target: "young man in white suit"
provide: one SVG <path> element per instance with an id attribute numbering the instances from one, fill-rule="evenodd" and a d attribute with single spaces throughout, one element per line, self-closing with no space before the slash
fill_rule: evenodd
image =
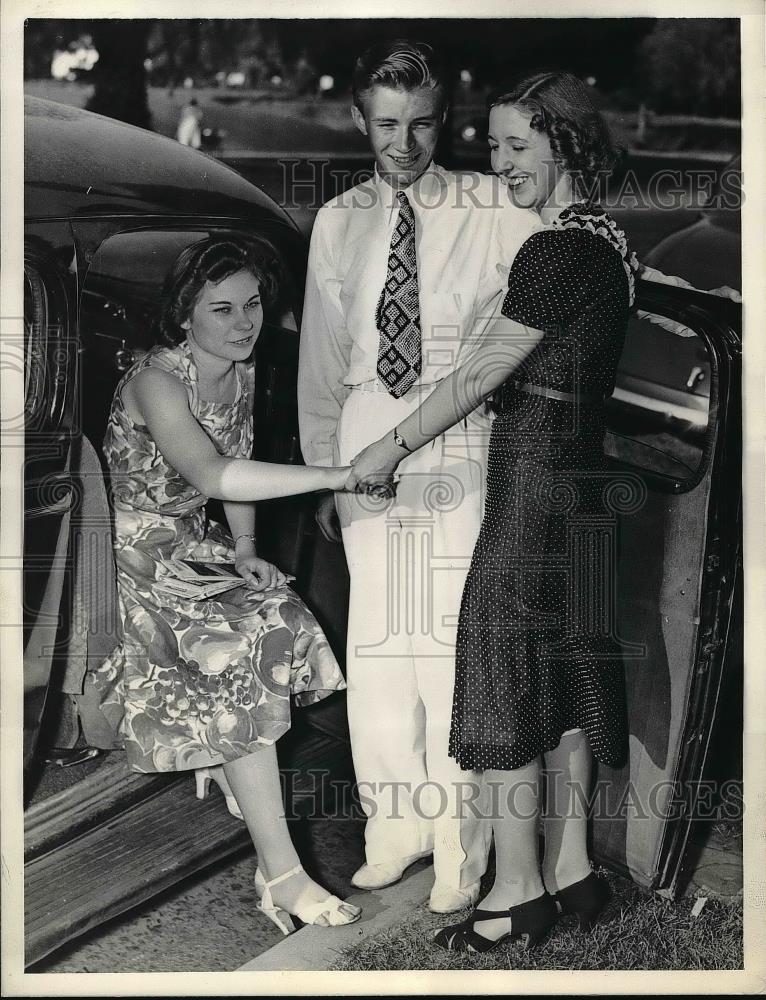
<path id="1" fill-rule="evenodd" d="M 514 255 L 539 224 L 533 214 L 513 207 L 497 178 L 479 174 L 454 174 L 434 164 L 433 154 L 446 113 L 445 83 L 432 49 L 426 44 L 395 40 L 372 47 L 356 61 L 353 120 L 369 140 L 375 159 L 375 176 L 328 202 L 318 213 L 312 235 L 301 338 L 298 396 L 302 451 L 308 464 L 345 464 L 370 442 L 396 427 L 453 368 L 464 361 L 500 300 Z M 462 771 L 447 752 L 454 680 L 454 643 L 463 584 L 481 522 L 489 422 L 480 411 L 402 463 L 395 499 L 339 494 L 337 507 L 351 581 L 347 655 L 348 713 L 355 771 L 366 815 L 366 862 L 351 880 L 356 887 L 372 889 L 395 883 L 414 860 L 433 852 L 435 879 L 429 902 L 432 910 L 446 914 L 476 901 L 492 830 L 480 817 L 485 808 L 479 775 Z M 318 519 L 330 536 L 333 499 L 321 505 Z"/>

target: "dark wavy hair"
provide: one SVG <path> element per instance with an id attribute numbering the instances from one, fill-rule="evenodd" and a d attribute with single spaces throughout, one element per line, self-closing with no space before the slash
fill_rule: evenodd
<path id="1" fill-rule="evenodd" d="M 439 91 L 442 99 L 442 108 L 447 104 L 445 66 L 440 56 L 428 43 L 403 39 L 381 41 L 370 47 L 356 59 L 352 79 L 353 103 L 363 112 L 362 101 L 363 95 L 377 85 L 406 90 L 425 88 Z"/>
<path id="2" fill-rule="evenodd" d="M 274 303 L 283 279 L 283 269 L 276 250 L 265 241 L 257 241 L 233 236 L 229 237 L 209 237 L 188 246 L 177 257 L 164 282 L 159 316 L 157 325 L 158 339 L 172 347 L 183 341 L 187 333 L 180 325 L 190 318 L 198 297 L 207 282 L 217 284 L 229 277 L 242 271 L 249 272 L 258 281 L 264 309 Z"/>
<path id="3" fill-rule="evenodd" d="M 488 101 L 488 111 L 494 107 L 512 105 L 531 115 L 530 127 L 547 135 L 554 158 L 571 176 L 582 192 L 600 175 L 608 174 L 623 153 L 612 139 L 608 126 L 594 104 L 588 88 L 580 79 L 568 72 L 553 71 L 539 73 L 527 77 L 511 87 L 493 92 Z"/>

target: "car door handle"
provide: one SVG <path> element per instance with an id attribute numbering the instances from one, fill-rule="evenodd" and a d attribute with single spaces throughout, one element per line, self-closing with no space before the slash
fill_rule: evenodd
<path id="1" fill-rule="evenodd" d="M 705 380 L 706 375 L 704 369 L 699 366 L 693 366 L 686 381 L 686 387 L 689 389 L 694 389 L 700 383 Z"/>
<path id="2" fill-rule="evenodd" d="M 118 372 L 123 373 L 127 371 L 136 361 L 136 356 L 132 349 L 127 347 L 124 340 L 123 340 L 119 349 L 116 350 L 114 356 L 114 366 Z"/>
<path id="3" fill-rule="evenodd" d="M 115 350 L 113 356 L 113 365 L 115 370 L 120 373 L 124 373 L 146 352 L 142 350 L 137 350 L 127 346 L 126 339 L 109 334 L 102 333 L 93 329 L 89 335 L 95 337 L 105 340 L 112 341 L 115 345 Z M 81 350 L 88 348 L 81 348 Z"/>

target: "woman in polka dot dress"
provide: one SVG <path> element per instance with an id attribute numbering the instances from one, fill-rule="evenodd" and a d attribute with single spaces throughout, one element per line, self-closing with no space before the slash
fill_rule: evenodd
<path id="1" fill-rule="evenodd" d="M 388 436 L 364 451 L 354 462 L 356 477 L 365 486 L 394 470 L 401 459 L 462 418 L 494 391 L 485 512 L 464 593 L 459 625 L 450 753 L 465 768 L 481 768 L 492 791 L 496 866 L 495 885 L 468 920 L 439 931 L 435 941 L 447 949 L 485 951 L 513 935 L 535 943 L 552 927 L 560 910 L 578 914 L 582 926 L 589 926 L 603 907 L 608 889 L 592 872 L 587 852 L 587 800 L 593 759 L 617 767 L 628 753 L 623 667 L 606 615 L 614 581 L 609 566 L 615 480 L 608 476 L 603 451 L 605 398 L 610 396 L 624 340 L 638 264 L 613 220 L 582 196 L 615 160 L 606 127 L 580 80 L 562 72 L 532 76 L 498 98 L 490 108 L 489 137 L 493 170 L 506 177 L 511 201 L 539 213 L 542 228 L 528 239 L 513 260 L 502 310 L 471 359 L 441 383 L 424 404 Z M 547 778 L 545 855 L 540 866 L 538 855 L 538 814 L 543 772 Z"/>

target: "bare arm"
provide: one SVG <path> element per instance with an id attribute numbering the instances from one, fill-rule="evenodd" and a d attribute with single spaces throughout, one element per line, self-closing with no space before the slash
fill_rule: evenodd
<path id="1" fill-rule="evenodd" d="M 417 450 L 470 413 L 515 371 L 543 337 L 543 332 L 498 315 L 492 322 L 482 343 L 462 366 L 442 381 L 421 406 L 400 423 L 397 429 L 410 451 Z M 408 452 L 395 443 L 392 434 L 387 434 L 364 450 L 354 459 L 352 480 L 367 485 L 377 482 L 391 474 Z"/>
<path id="2" fill-rule="evenodd" d="M 162 455 L 182 476 L 205 496 L 218 498 L 225 501 L 250 501 L 287 496 L 324 489 L 342 489 L 345 479 L 344 469 L 282 465 L 221 456 L 190 412 L 186 393 L 180 382 L 170 374 L 150 368 L 138 374 L 126 388 L 132 388 L 132 399 Z"/>
<path id="3" fill-rule="evenodd" d="M 255 535 L 255 527 L 256 513 L 254 503 L 248 502 L 238 502 L 223 500 L 223 507 L 232 537 L 236 540 L 239 536 Z M 246 540 L 243 536 L 241 545 L 244 547 Z M 255 550 L 255 543 L 253 539 L 253 553 Z"/>
<path id="4" fill-rule="evenodd" d="M 278 567 L 257 555 L 254 533 L 255 525 L 255 505 L 251 503 L 224 501 L 223 506 L 231 533 L 234 539 L 235 563 L 236 570 L 246 581 L 251 589 L 259 592 L 283 586 L 286 581 L 285 575 Z"/>

